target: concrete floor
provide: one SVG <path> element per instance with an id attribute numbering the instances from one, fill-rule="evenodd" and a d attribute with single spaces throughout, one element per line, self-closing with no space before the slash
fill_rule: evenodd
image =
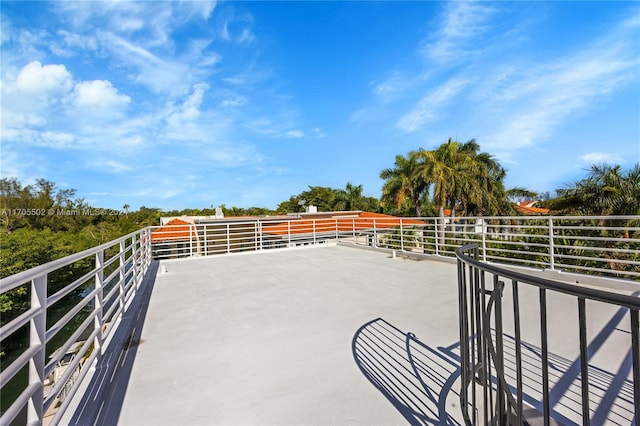
<path id="1" fill-rule="evenodd" d="M 163 261 L 145 293 L 146 297 L 134 311 L 130 331 L 122 335 L 122 350 L 115 351 L 89 387 L 105 389 L 99 401 L 85 400 L 70 422 L 80 423 L 136 425 L 247 424 L 265 425 L 334 424 L 380 425 L 405 424 L 460 424 L 456 386 L 457 370 L 458 316 L 456 266 L 451 263 L 393 258 L 389 254 L 328 244 L 320 247 L 168 261 Z M 575 360 L 575 352 L 561 333 L 556 337 L 559 360 Z M 590 326 L 599 331 L 616 312 L 606 309 L 594 316 Z M 614 374 L 621 361 L 604 355 L 604 364 Z M 616 324 L 615 330 L 628 334 L 624 324 Z M 550 302 L 563 313 L 561 300 Z M 554 321 L 565 322 L 560 313 Z"/>

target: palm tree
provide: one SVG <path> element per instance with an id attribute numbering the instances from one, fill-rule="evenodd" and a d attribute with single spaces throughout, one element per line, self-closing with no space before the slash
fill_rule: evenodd
<path id="1" fill-rule="evenodd" d="M 338 210 L 343 210 L 347 211 L 363 209 L 364 200 L 362 184 L 356 186 L 349 182 L 345 186 L 345 190 L 339 190 L 336 192 L 336 196 L 334 200 L 334 208 Z"/>
<path id="2" fill-rule="evenodd" d="M 407 200 L 411 203 L 411 207 L 416 216 L 420 217 L 422 213 L 421 208 L 421 201 L 423 196 L 429 187 L 429 183 L 423 179 L 420 174 L 421 168 L 419 152 L 411 151 L 407 156 L 397 155 L 395 158 L 394 168 L 389 168 L 385 169 L 380 173 L 380 177 L 385 180 L 382 190 L 382 202 L 393 205 L 398 209 L 402 208 Z"/>
<path id="3" fill-rule="evenodd" d="M 557 190 L 559 196 L 548 203 L 551 208 L 569 213 L 593 215 L 635 215 L 640 214 L 640 163 L 627 171 L 621 171 L 620 165 L 612 166 L 604 165 L 592 165 L 588 172 L 587 177 L 575 183 L 571 186 Z"/>
<path id="4" fill-rule="evenodd" d="M 418 155 L 421 160 L 420 176 L 427 185 L 432 184 L 434 189 L 433 194 L 434 201 L 438 207 L 439 216 L 444 218 L 444 210 L 448 205 L 451 209 L 451 216 L 455 216 L 456 205 L 460 202 L 464 206 L 470 203 L 480 204 L 482 200 L 482 189 L 479 177 L 486 173 L 486 168 L 470 153 L 475 151 L 477 145 L 474 140 L 462 145 L 450 138 L 447 142 L 441 145 L 436 149 L 431 151 L 419 150 Z"/>

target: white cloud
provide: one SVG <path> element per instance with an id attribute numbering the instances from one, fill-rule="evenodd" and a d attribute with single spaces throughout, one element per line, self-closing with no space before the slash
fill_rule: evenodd
<path id="1" fill-rule="evenodd" d="M 169 107 L 169 114 L 167 118 L 168 127 L 173 131 L 177 132 L 188 122 L 193 121 L 199 118 L 201 114 L 201 107 L 203 100 L 205 91 L 209 89 L 209 85 L 205 83 L 198 83 L 192 86 L 192 93 L 188 95 L 182 104 Z"/>
<path id="2" fill-rule="evenodd" d="M 406 77 L 399 72 L 394 72 L 390 77 L 383 81 L 374 85 L 373 92 L 385 101 L 388 101 L 396 98 L 404 92 L 412 83 Z"/>
<path id="3" fill-rule="evenodd" d="M 66 132 L 50 131 L 42 131 L 25 128 L 11 128 L 3 131 L 2 138 L 4 139 L 13 141 L 19 144 L 23 144 L 33 146 L 47 147 L 60 149 L 68 147 L 72 145 L 76 139 L 74 135 Z"/>
<path id="4" fill-rule="evenodd" d="M 440 110 L 453 101 L 458 94 L 469 84 L 468 80 L 453 78 L 426 95 L 418 102 L 410 112 L 401 117 L 396 126 L 406 132 L 413 132 L 421 129 L 424 125 L 437 119 L 440 115 Z"/>
<path id="5" fill-rule="evenodd" d="M 446 10 L 443 15 L 437 18 L 440 25 L 434 35 L 423 41 L 422 50 L 428 59 L 438 62 L 448 62 L 452 61 L 459 62 L 468 60 L 474 51 L 470 42 L 477 46 L 479 38 L 490 29 L 489 18 L 495 14 L 496 10 L 484 2 L 472 1 L 456 1 L 445 3 Z"/>
<path id="6" fill-rule="evenodd" d="M 556 128 L 565 122 L 567 118 L 597 107 L 612 93 L 624 87 L 636 77 L 637 73 L 637 61 L 631 41 L 635 31 L 625 22 L 606 36 L 572 55 L 557 61 L 550 57 L 550 62 L 527 67 L 523 65 L 517 68 L 499 71 L 499 78 L 494 78 L 493 90 L 489 96 L 485 89 L 479 88 L 475 95 L 478 109 L 484 112 L 484 121 L 495 123 L 494 130 L 483 139 L 488 147 L 511 150 L 531 146 L 552 136 Z"/>
<path id="7" fill-rule="evenodd" d="M 579 158 L 583 161 L 590 164 L 598 164 L 602 163 L 613 164 L 619 164 L 624 163 L 623 159 L 620 155 L 611 153 L 592 152 L 594 153 L 590 153 L 582 155 Z"/>
<path id="8" fill-rule="evenodd" d="M 286 135 L 289 138 L 302 138 L 304 137 L 304 133 L 302 131 L 298 130 L 291 130 L 287 132 Z"/>
<path id="9" fill-rule="evenodd" d="M 43 65 L 38 61 L 33 61 L 23 67 L 18 74 L 15 83 L 15 88 L 21 91 L 35 93 L 58 92 L 64 92 L 69 90 L 71 86 L 72 80 L 71 74 L 69 73 L 64 65 Z"/>
<path id="10" fill-rule="evenodd" d="M 153 53 L 150 49 L 110 32 L 102 32 L 100 36 L 102 44 L 124 67 L 132 70 L 131 78 L 134 82 L 145 85 L 155 93 L 177 95 L 194 83 L 203 76 L 211 72 L 211 65 L 219 61 L 220 57 L 203 55 L 202 51 L 192 52 L 192 56 L 184 57 L 171 56 L 170 59 Z"/>
<path id="11" fill-rule="evenodd" d="M 129 103 L 131 99 L 129 96 L 119 93 L 110 81 L 101 80 L 79 82 L 76 86 L 74 92 L 76 105 L 80 107 L 110 107 Z"/>

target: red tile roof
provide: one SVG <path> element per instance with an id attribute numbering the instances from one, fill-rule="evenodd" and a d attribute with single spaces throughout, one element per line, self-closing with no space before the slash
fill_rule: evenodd
<path id="1" fill-rule="evenodd" d="M 523 214 L 530 215 L 549 214 L 549 209 L 534 207 L 533 206 L 537 201 L 522 201 L 515 205 L 516 209 Z"/>
<path id="2" fill-rule="evenodd" d="M 165 225 L 152 232 L 151 237 L 151 241 L 154 242 L 181 241 L 190 239 L 190 237 L 196 238 L 196 234 L 195 229 L 192 228 L 190 223 L 176 218 L 166 223 Z"/>
<path id="3" fill-rule="evenodd" d="M 391 228 L 400 226 L 401 218 L 383 214 L 367 212 L 360 212 L 357 214 L 344 214 L 339 213 L 334 216 L 328 216 L 324 219 L 318 218 L 313 219 L 305 218 L 275 224 L 265 225 L 262 228 L 263 232 L 273 235 L 302 234 L 317 232 L 315 233 L 329 232 L 334 233 L 340 231 L 351 231 L 369 229 L 374 227 L 374 221 L 376 229 Z M 411 219 L 402 219 L 403 225 L 424 225 L 423 221 Z"/>

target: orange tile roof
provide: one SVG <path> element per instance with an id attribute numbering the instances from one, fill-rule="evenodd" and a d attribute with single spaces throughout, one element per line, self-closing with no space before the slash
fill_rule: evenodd
<path id="1" fill-rule="evenodd" d="M 316 232 L 316 233 L 329 232 L 334 233 L 340 231 L 349 231 L 369 229 L 374 228 L 374 220 L 376 229 L 392 228 L 400 226 L 401 218 L 383 214 L 367 212 L 361 212 L 356 215 L 338 215 L 324 219 L 316 219 L 314 225 L 314 219 L 302 219 L 262 226 L 263 232 L 273 235 L 285 235 L 289 234 L 296 235 L 311 233 Z M 402 219 L 403 225 L 424 225 L 424 222 L 413 219 Z"/>
<path id="2" fill-rule="evenodd" d="M 515 206 L 518 211 L 526 215 L 530 215 L 549 214 L 549 209 L 527 206 L 520 204 L 516 204 Z"/>
<path id="3" fill-rule="evenodd" d="M 176 218 L 166 223 L 164 226 L 152 232 L 151 237 L 151 241 L 154 242 L 181 241 L 190 239 L 190 237 L 196 238 L 196 234 L 195 229 L 192 228 L 190 223 Z"/>

